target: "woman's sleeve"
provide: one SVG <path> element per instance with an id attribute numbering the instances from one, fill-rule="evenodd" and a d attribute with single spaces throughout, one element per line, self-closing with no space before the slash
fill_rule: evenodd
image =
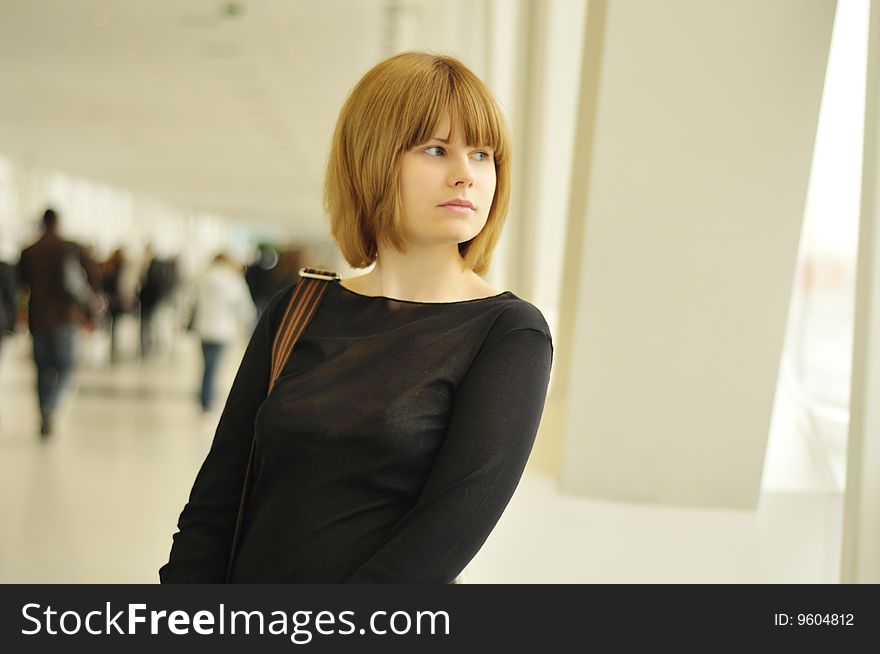
<path id="1" fill-rule="evenodd" d="M 168 562 L 159 571 L 160 583 L 222 583 L 225 579 L 235 519 L 239 506 L 244 477 L 253 437 L 255 416 L 267 393 L 271 356 L 271 339 L 280 317 L 279 304 L 283 309 L 292 291 L 288 289 L 276 294 L 256 326 L 237 373 L 219 422 L 211 448 L 195 480 L 188 502 L 180 515 Z"/>
<path id="2" fill-rule="evenodd" d="M 459 386 L 453 401 L 451 420 L 446 437 L 416 504 L 396 525 L 382 547 L 347 579 L 345 583 L 450 583 L 476 554 L 490 534 L 516 489 L 533 445 L 544 407 L 553 353 L 552 343 L 548 334 L 536 329 L 524 328 L 510 331 L 483 347 Z"/>

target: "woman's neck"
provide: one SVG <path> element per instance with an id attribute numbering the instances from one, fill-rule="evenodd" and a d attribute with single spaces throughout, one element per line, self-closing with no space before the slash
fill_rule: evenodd
<path id="1" fill-rule="evenodd" d="M 427 248 L 417 251 L 410 249 L 405 255 L 394 250 L 380 248 L 378 259 L 372 271 L 358 278 L 354 286 L 346 280 L 346 286 L 363 294 L 420 302 L 448 302 L 486 297 L 498 293 L 464 264 L 456 246 L 453 248 Z"/>

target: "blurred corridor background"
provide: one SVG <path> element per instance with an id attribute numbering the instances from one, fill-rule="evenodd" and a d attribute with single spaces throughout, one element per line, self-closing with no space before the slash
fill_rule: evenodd
<path id="1" fill-rule="evenodd" d="M 81 244 L 101 281 L 95 311 L 76 336 L 76 369 L 48 434 L 42 434 L 24 296 L 17 294 L 0 359 L 0 582 L 151 583 L 166 560 L 176 522 L 204 456 L 249 334 L 246 319 L 220 360 L 210 407 L 200 403 L 202 346 L 190 320 L 199 282 L 217 253 L 225 253 L 247 282 L 256 309 L 307 265 L 353 274 L 335 248 L 322 208 L 323 171 L 338 110 L 352 86 L 371 65 L 396 52 L 418 49 L 454 54 L 486 81 L 507 113 L 515 144 L 512 210 L 486 280 L 539 306 L 555 335 L 553 378 L 538 439 L 521 486 L 488 542 L 466 570 L 474 583 L 784 582 L 797 583 L 880 582 L 880 485 L 880 416 L 876 415 L 880 349 L 877 248 L 880 45 L 880 3 L 868 0 L 669 0 L 396 0 L 111 2 L 107 0 L 0 0 L 0 258 L 11 270 L 38 234 L 45 209 L 57 210 L 61 235 Z"/>

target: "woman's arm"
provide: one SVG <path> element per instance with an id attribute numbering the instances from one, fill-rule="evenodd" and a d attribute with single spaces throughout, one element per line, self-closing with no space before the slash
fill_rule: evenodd
<path id="1" fill-rule="evenodd" d="M 239 506 L 245 471 L 253 437 L 255 416 L 267 393 L 273 334 L 292 291 L 287 288 L 273 297 L 255 329 L 240 366 L 219 422 L 211 448 L 197 476 L 188 501 L 180 516 L 168 562 L 159 571 L 160 583 L 222 583 L 225 579 L 235 520 Z"/>
<path id="2" fill-rule="evenodd" d="M 511 330 L 483 347 L 456 392 L 448 433 L 417 503 L 396 525 L 382 547 L 347 579 L 345 583 L 448 583 L 459 574 L 480 549 L 500 517 L 516 488 L 531 450 L 542 414 L 549 379 L 553 350 L 549 335 L 537 329 L 524 328 Z"/>

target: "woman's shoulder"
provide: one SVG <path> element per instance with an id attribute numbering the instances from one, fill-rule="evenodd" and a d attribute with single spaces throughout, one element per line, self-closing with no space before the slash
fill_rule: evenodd
<path id="1" fill-rule="evenodd" d="M 485 334 L 479 352 L 495 352 L 497 346 L 503 343 L 515 344 L 518 352 L 530 351 L 533 357 L 549 350 L 552 361 L 554 346 L 549 326 L 542 312 L 534 304 L 517 296 L 511 292 L 507 292 L 498 299 L 498 311 L 491 326 Z"/>
<path id="2" fill-rule="evenodd" d="M 499 296 L 501 310 L 493 324 L 490 336 L 501 336 L 510 332 L 522 330 L 533 330 L 543 333 L 547 338 L 551 338 L 549 326 L 541 310 L 529 301 L 523 299 L 508 291 Z"/>

